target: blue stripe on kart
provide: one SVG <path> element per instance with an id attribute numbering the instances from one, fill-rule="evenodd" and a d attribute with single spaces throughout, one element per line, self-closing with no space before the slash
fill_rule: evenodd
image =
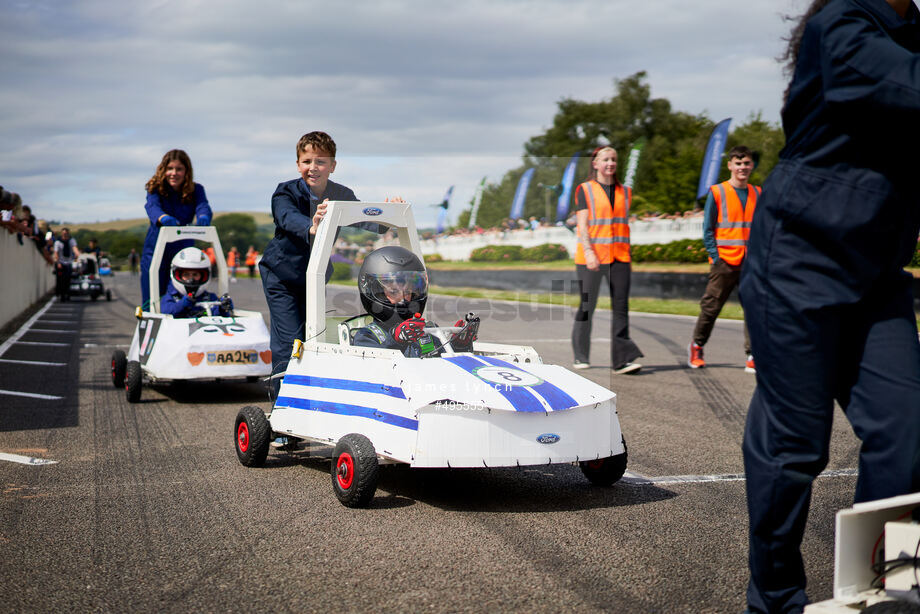
<path id="1" fill-rule="evenodd" d="M 276 401 L 276 407 L 286 407 L 349 416 L 353 416 L 375 420 L 389 425 L 418 431 L 418 420 L 407 418 L 368 407 L 342 403 L 322 401 L 295 397 L 279 397 Z"/>
<path id="2" fill-rule="evenodd" d="M 304 386 L 308 386 L 332 389 L 336 389 L 379 394 L 402 399 L 406 398 L 403 391 L 400 387 L 393 387 L 378 383 L 301 375 L 286 375 L 282 383 Z"/>
<path id="3" fill-rule="evenodd" d="M 508 400 L 516 411 L 529 412 L 545 412 L 546 410 L 534 394 L 524 387 L 496 384 L 480 380 L 487 385 L 493 388 Z M 475 369 L 486 364 L 470 356 L 453 356 L 442 358 L 472 374 Z"/>
<path id="4" fill-rule="evenodd" d="M 543 382 L 537 385 L 529 386 L 529 388 L 541 395 L 554 410 L 562 410 L 579 406 L 578 402 L 564 391 L 556 386 L 544 380 Z M 491 357 L 478 357 L 492 365 L 517 369 L 527 373 L 527 371 L 519 366 Z"/>

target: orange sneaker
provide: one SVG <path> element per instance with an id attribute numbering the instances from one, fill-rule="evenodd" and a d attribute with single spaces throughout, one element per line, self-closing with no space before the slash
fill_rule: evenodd
<path id="1" fill-rule="evenodd" d="M 688 366 L 694 369 L 706 366 L 705 365 L 705 361 L 703 357 L 703 347 L 691 342 L 688 347 Z"/>
<path id="2" fill-rule="evenodd" d="M 755 363 L 752 355 L 748 355 L 745 364 L 745 373 L 756 373 Z"/>

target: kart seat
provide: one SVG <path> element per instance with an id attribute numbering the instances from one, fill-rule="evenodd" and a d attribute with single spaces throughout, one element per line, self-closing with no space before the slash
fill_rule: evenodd
<path id="1" fill-rule="evenodd" d="M 373 319 L 370 314 L 366 313 L 348 318 L 342 321 L 338 325 L 338 341 L 340 345 L 351 346 L 356 333 L 359 329 L 368 325 Z"/>

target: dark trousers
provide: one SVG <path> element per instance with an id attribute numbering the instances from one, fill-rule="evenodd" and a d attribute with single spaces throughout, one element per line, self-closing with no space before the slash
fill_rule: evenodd
<path id="1" fill-rule="evenodd" d="M 290 360 L 294 339 L 305 340 L 306 298 L 306 290 L 305 285 L 282 281 L 271 270 L 260 264 L 260 271 L 264 292 L 269 310 L 270 326 L 270 347 L 272 354 L 272 375 L 284 373 Z M 277 391 L 280 386 L 281 377 L 272 380 L 274 393 L 273 398 L 277 398 Z"/>
<path id="2" fill-rule="evenodd" d="M 741 271 L 741 265 L 735 266 L 729 264 L 720 259 L 711 265 L 706 288 L 700 302 L 700 313 L 693 334 L 693 343 L 703 347 L 709 339 L 716 320 L 732 292 L 739 282 Z M 749 333 L 746 320 L 744 326 L 744 351 L 746 355 L 752 354 Z"/>
<path id="3" fill-rule="evenodd" d="M 835 399 L 839 404 L 861 442 L 855 501 L 860 502 L 920 491 L 920 349 L 908 275 L 889 273 L 853 303 L 835 291 L 848 276 L 847 270 L 828 270 L 829 259 L 818 253 L 804 240 L 775 233 L 760 257 L 750 258 L 741 281 L 742 299 L 750 319 L 751 337 L 757 362 L 757 386 L 749 408 L 743 445 L 750 530 L 748 603 L 752 612 L 797 612 L 807 603 L 805 574 L 800 549 L 807 518 L 813 480 L 827 465 Z M 820 261 L 822 269 L 804 265 Z"/>
<path id="4" fill-rule="evenodd" d="M 55 294 L 62 300 L 68 300 L 70 296 L 70 286 L 72 274 L 72 266 L 70 262 L 65 263 L 58 263 L 55 268 L 56 282 Z"/>
<path id="5" fill-rule="evenodd" d="M 619 368 L 643 355 L 629 335 L 628 306 L 631 271 L 631 263 L 615 262 L 611 264 L 601 264 L 598 271 L 591 271 L 584 265 L 576 265 L 576 274 L 580 297 L 580 304 L 576 312 L 572 335 L 572 342 L 575 360 L 588 364 L 590 353 L 590 339 L 592 327 L 592 318 L 597 302 L 602 278 L 607 280 L 612 303 L 611 350 L 611 364 L 613 368 Z"/>

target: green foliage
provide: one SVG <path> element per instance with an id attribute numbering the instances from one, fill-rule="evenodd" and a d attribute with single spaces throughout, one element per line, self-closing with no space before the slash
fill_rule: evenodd
<path id="1" fill-rule="evenodd" d="M 522 166 L 507 172 L 500 182 L 485 185 L 476 224 L 484 227 L 497 226 L 507 217 L 519 179 L 526 169 L 532 167 L 536 169 L 525 200 L 524 217 L 547 217 L 554 222 L 556 197 L 551 190 L 539 187 L 558 185 L 569 158 L 578 151 L 582 154 L 576 170 L 576 184 L 587 179 L 590 170 L 587 156 L 599 143 L 611 143 L 620 155 L 618 173 L 621 179 L 625 173 L 630 149 L 640 139 L 646 139 L 634 181 L 633 213 L 652 212 L 677 213 L 700 206 L 695 197 L 705 148 L 715 123 L 709 117 L 672 110 L 670 101 L 662 98 L 652 98 L 645 72 L 639 72 L 614 82 L 615 93 L 611 98 L 593 102 L 566 99 L 560 100 L 551 128 L 526 142 Z M 729 135 L 726 150 L 737 144 L 746 144 L 761 155 L 751 181 L 759 186 L 776 163 L 785 139 L 781 128 L 763 120 L 760 112 L 752 114 Z M 469 211 L 464 211 L 457 222 L 461 226 L 468 225 Z M 723 161 L 721 182 L 729 175 Z"/>
<path id="2" fill-rule="evenodd" d="M 264 244 L 261 243 L 257 226 L 254 218 L 250 214 L 236 213 L 229 213 L 213 218 L 213 224 L 217 230 L 224 253 L 228 253 L 234 245 L 243 255 L 250 245 L 255 245 L 260 252 L 264 250 Z"/>
<path id="3" fill-rule="evenodd" d="M 528 262 L 544 262 L 569 259 L 569 255 L 566 248 L 562 244 L 549 243 L 523 249 L 521 255 L 521 259 Z"/>
<path id="4" fill-rule="evenodd" d="M 911 267 L 920 267 L 920 243 L 918 243 L 917 247 L 914 252 L 913 256 L 909 265 Z"/>
<path id="5" fill-rule="evenodd" d="M 97 239 L 100 249 L 111 259 L 126 261 L 133 247 L 140 257 L 142 251 L 143 243 L 147 228 L 143 225 L 125 230 L 108 230 L 100 232 L 84 229 L 76 230 L 73 235 L 81 249 L 85 249 L 89 245 L 89 240 L 93 238 Z"/>
<path id="6" fill-rule="evenodd" d="M 515 245 L 490 245 L 474 249 L 470 256 L 470 260 L 476 262 L 501 262 L 518 261 L 522 260 L 523 247 Z"/>
<path id="7" fill-rule="evenodd" d="M 352 269 L 350 264 L 342 262 L 333 263 L 333 272 L 330 279 L 333 281 L 346 281 L 352 279 Z"/>
<path id="8" fill-rule="evenodd" d="M 631 245 L 631 257 L 634 262 L 665 262 L 698 263 L 708 261 L 708 254 L 701 239 L 684 239 L 665 244 Z"/>
<path id="9" fill-rule="evenodd" d="M 424 256 L 425 263 L 443 262 L 445 258 L 439 254 L 435 253 Z"/>

